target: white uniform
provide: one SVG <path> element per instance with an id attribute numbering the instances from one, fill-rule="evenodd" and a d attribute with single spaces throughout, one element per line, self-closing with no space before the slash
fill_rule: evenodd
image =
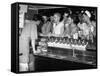
<path id="1" fill-rule="evenodd" d="M 59 35 L 63 34 L 64 30 L 64 24 L 65 23 L 61 22 L 60 23 L 56 25 L 56 23 L 53 24 L 53 33 Z"/>
<path id="2" fill-rule="evenodd" d="M 88 34 L 89 36 L 90 28 L 86 23 L 84 23 L 80 24 L 79 22 L 78 27 L 82 30 L 82 34 L 86 37 Z"/>
<path id="3" fill-rule="evenodd" d="M 31 41 L 34 42 L 33 46 L 35 46 L 35 39 L 37 39 L 37 26 L 36 26 L 36 22 L 35 21 L 27 21 L 25 22 L 25 27 L 23 29 L 20 37 L 19 37 L 19 52 L 21 54 L 22 53 L 22 55 L 21 56 L 19 56 L 19 61 L 22 65 L 21 66 L 24 64 L 23 69 L 25 66 L 27 67 L 26 64 L 28 64 L 29 63 L 29 43 Z M 35 48 L 35 47 L 34 48 Z M 34 50 L 34 49 L 33 49 Z M 34 58 L 33 59 L 34 59 Z M 34 66 L 33 66 L 34 67 Z M 21 67 L 20 68 L 21 68 Z M 20 70 L 21 70 L 21 69 Z M 24 71 L 24 70 L 23 71 Z"/>

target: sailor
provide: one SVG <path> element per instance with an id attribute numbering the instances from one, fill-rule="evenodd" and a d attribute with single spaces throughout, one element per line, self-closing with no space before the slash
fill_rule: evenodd
<path id="1" fill-rule="evenodd" d="M 60 36 L 63 35 L 64 31 L 64 25 L 63 21 L 60 21 L 61 17 L 61 14 L 60 13 L 56 13 L 55 12 L 54 17 L 53 30 L 53 34 Z"/>
<path id="2" fill-rule="evenodd" d="M 51 22 L 49 21 L 48 20 L 47 16 L 42 16 L 43 20 L 43 25 L 41 31 L 42 29 L 42 33 L 46 35 L 50 33 L 51 31 Z"/>
<path id="3" fill-rule="evenodd" d="M 80 28 L 82 36 L 84 36 L 82 37 L 88 39 L 86 40 L 92 39 L 93 41 L 93 35 L 92 34 L 94 30 L 94 26 L 93 28 L 94 24 L 90 21 L 91 13 L 87 10 L 85 11 L 83 11 L 82 16 L 82 23 L 78 23 L 78 27 Z"/>
<path id="4" fill-rule="evenodd" d="M 64 31 L 65 35 L 65 36 L 70 37 L 68 38 L 72 37 L 76 39 L 78 38 L 77 33 L 78 29 L 75 22 L 75 18 L 74 15 L 70 15 L 67 19 L 67 21 L 65 23 L 65 33 Z"/>

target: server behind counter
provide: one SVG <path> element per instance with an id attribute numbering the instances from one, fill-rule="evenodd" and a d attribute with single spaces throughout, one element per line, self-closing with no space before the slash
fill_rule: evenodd
<path id="1" fill-rule="evenodd" d="M 29 58 L 29 50 L 30 52 L 29 47 L 30 47 L 29 44 L 31 42 L 33 50 L 33 54 L 36 50 L 35 49 L 35 40 L 38 38 L 37 33 L 37 25 L 41 24 L 40 23 L 40 18 L 39 20 L 38 15 L 35 15 L 33 20 L 25 20 L 25 26 L 22 31 L 21 35 L 19 39 L 19 59 L 20 65 L 19 70 L 22 71 L 26 71 L 31 70 L 29 67 L 33 68 L 32 69 L 33 72 L 35 70 L 34 63 L 34 61 L 33 63 L 34 59 L 33 57 L 33 62 L 32 60 L 30 63 Z"/>

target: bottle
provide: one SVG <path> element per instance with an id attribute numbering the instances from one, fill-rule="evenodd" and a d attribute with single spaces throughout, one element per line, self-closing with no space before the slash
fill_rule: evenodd
<path id="1" fill-rule="evenodd" d="M 64 37 L 63 42 L 64 45 L 66 41 Z"/>
<path id="2" fill-rule="evenodd" d="M 82 46 L 86 45 L 85 44 L 85 40 L 82 41 Z"/>
<path id="3" fill-rule="evenodd" d="M 70 39 L 68 37 L 67 39 L 67 44 L 71 43 L 70 42 Z"/>
<path id="4" fill-rule="evenodd" d="M 73 39 L 71 37 L 70 43 L 73 44 Z"/>
<path id="5" fill-rule="evenodd" d="M 81 40 L 79 38 L 78 43 L 78 45 L 81 45 Z"/>
<path id="6" fill-rule="evenodd" d="M 74 43 L 75 46 L 77 44 L 77 40 L 75 38 Z"/>

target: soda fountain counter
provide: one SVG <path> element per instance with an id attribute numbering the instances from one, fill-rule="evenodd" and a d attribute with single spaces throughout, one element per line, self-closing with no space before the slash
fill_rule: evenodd
<path id="1" fill-rule="evenodd" d="M 36 46 L 37 52 L 34 54 L 37 56 L 48 58 L 60 60 L 67 61 L 69 61 L 73 63 L 75 62 L 76 63 L 87 65 L 91 66 L 93 68 L 94 66 L 95 68 L 97 64 L 95 63 L 97 63 L 96 60 L 96 53 L 97 55 L 96 48 L 96 44 L 94 43 L 90 43 L 92 42 L 88 40 L 74 39 L 66 37 L 53 36 L 52 34 L 52 36 L 48 35 L 44 35 L 40 34 L 38 39 L 37 42 Z"/>

